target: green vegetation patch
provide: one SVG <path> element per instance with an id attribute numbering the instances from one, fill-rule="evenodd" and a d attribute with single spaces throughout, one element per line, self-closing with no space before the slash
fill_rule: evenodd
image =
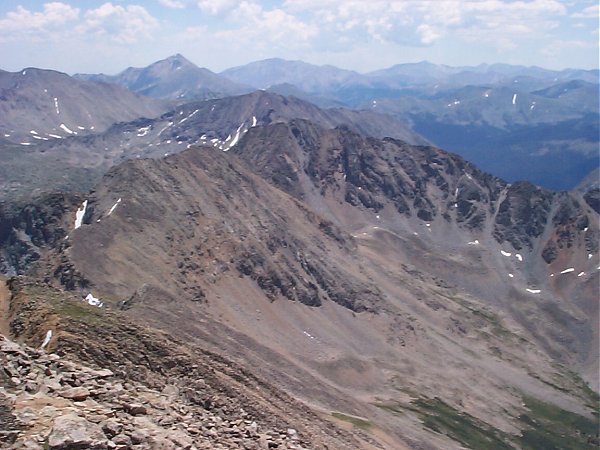
<path id="1" fill-rule="evenodd" d="M 421 418 L 425 427 L 439 433 L 444 434 L 466 447 L 474 449 L 499 450 L 514 450 L 514 447 L 508 443 L 509 439 L 509 435 L 498 430 L 470 415 L 459 411 L 444 402 L 438 398 L 432 399 L 419 399 L 412 402 L 412 408 Z"/>
<path id="2" fill-rule="evenodd" d="M 356 416 L 348 415 L 343 413 L 337 412 L 332 412 L 331 415 L 336 418 L 343 421 L 348 422 L 357 427 L 365 431 L 369 431 L 372 428 L 373 424 L 369 421 L 365 419 Z"/>
<path id="3" fill-rule="evenodd" d="M 525 396 L 524 401 L 530 412 L 519 416 L 519 420 L 525 425 L 520 438 L 521 448 L 528 450 L 535 450 L 539 449 L 550 450 L 571 450 L 594 449 L 599 448 L 598 434 L 600 427 L 600 422 L 597 415 L 593 418 L 588 418 L 562 409 L 556 406 Z"/>
<path id="4" fill-rule="evenodd" d="M 105 322 L 107 318 L 103 311 L 99 308 L 90 306 L 83 302 L 72 300 L 64 300 L 55 305 L 56 311 L 59 315 L 84 322 L 89 324 L 93 323 L 97 324 L 101 324 Z"/>

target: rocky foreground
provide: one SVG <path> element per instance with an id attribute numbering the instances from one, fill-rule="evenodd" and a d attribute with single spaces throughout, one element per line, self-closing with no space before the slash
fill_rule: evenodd
<path id="1" fill-rule="evenodd" d="M 0 392 L 1 435 L 2 445 L 12 449 L 70 449 L 74 448 L 99 449 L 171 448 L 198 449 L 228 448 L 253 449 L 303 449 L 305 445 L 294 428 L 275 430 L 259 425 L 247 411 L 239 410 L 238 419 L 228 419 L 221 414 L 222 407 L 211 411 L 191 406 L 182 400 L 180 390 L 176 385 L 167 385 L 160 391 L 133 381 L 123 382 L 109 369 L 98 370 L 66 360 L 57 355 L 17 344 L 1 336 L 0 357 L 3 368 L 3 387 Z M 226 406 L 227 398 L 216 396 L 206 401 L 212 404 Z"/>
<path id="2" fill-rule="evenodd" d="M 1 319 L 14 341 L 0 333 L 0 447 L 11 449 L 319 449 L 333 448 L 346 449 L 362 447 L 352 435 L 321 419 L 302 404 L 256 379 L 232 363 L 198 349 L 189 349 L 165 335 L 124 322 L 107 311 L 87 305 L 43 284 L 15 278 L 8 281 L 11 289 L 8 316 Z M 22 342 L 37 342 L 40 347 L 32 348 Z"/>

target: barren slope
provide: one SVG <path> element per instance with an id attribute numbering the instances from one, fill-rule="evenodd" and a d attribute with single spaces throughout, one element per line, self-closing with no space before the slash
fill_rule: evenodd
<path id="1" fill-rule="evenodd" d="M 365 139 L 346 130 L 329 131 L 304 123 L 249 130 L 234 155 L 196 147 L 160 161 L 130 161 L 109 172 L 89 199 L 82 227 L 69 232 L 64 262 L 54 274 L 85 296 L 90 292 L 110 306 L 123 308 L 133 317 L 225 354 L 323 412 L 342 411 L 337 417 L 358 422 L 345 414 L 364 416 L 362 423 L 385 448 L 403 445 L 433 448 L 477 445 L 444 424 L 441 435 L 422 429 L 441 409 L 450 415 L 468 412 L 468 427 L 507 445 L 529 448 L 523 414 L 537 414 L 538 399 L 587 417 L 595 398 L 575 370 L 592 378 L 597 331 L 593 316 L 597 311 L 597 247 L 588 261 L 585 245 L 597 245 L 597 215 L 579 198 L 549 193 L 525 184 L 510 186 L 437 149 L 411 147 L 395 141 Z M 548 265 L 541 255 L 551 240 L 558 247 Z M 262 175 L 278 173 L 281 179 L 264 180 L 247 169 L 251 166 Z M 271 139 L 256 140 L 272 132 Z M 553 434 L 550 424 L 542 432 Z"/>

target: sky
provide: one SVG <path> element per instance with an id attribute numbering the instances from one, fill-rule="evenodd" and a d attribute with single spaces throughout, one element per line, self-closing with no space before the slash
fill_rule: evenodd
<path id="1" fill-rule="evenodd" d="M 321 65 L 327 64 L 364 73 L 402 63 L 426 61 L 454 66 L 503 63 L 559 69 L 568 68 L 598 69 L 599 39 L 599 5 L 598 0 L 250 0 L 114 0 L 110 2 L 91 0 L 74 1 L 2 0 L 0 4 L 0 69 L 14 71 L 29 67 L 49 68 L 69 73 L 117 73 L 129 66 L 143 67 L 179 52 L 197 65 L 217 72 L 254 61 L 275 57 Z"/>

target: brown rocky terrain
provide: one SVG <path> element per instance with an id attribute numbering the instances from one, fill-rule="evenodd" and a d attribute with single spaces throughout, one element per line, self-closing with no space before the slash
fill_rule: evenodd
<path id="1" fill-rule="evenodd" d="M 221 356 L 187 346 L 163 333 L 133 325 L 112 313 L 84 304 L 67 293 L 24 278 L 13 278 L 8 281 L 9 295 L 1 300 L 8 303 L 10 329 L 1 329 L 4 335 L 10 333 L 17 341 L 31 343 L 35 348 L 1 337 L 0 350 L 2 386 L 0 392 L 0 418 L 3 448 L 43 449 L 144 449 L 191 448 L 204 449 L 251 449 L 358 448 L 363 442 L 359 434 L 355 436 L 321 419 L 303 405 Z"/>
<path id="2" fill-rule="evenodd" d="M 213 146 L 195 147 L 161 160 L 128 161 L 108 172 L 93 192 L 57 218 L 40 220 L 35 229 L 47 226 L 59 239 L 42 245 L 35 263 L 27 260 L 20 266 L 47 283 L 67 288 L 78 301 L 102 302 L 101 313 L 133 325 L 159 329 L 198 352 L 218 355 L 303 402 L 306 408 L 366 435 L 371 445 L 383 448 L 594 448 L 593 427 L 597 427 L 598 307 L 598 217 L 588 192 L 552 193 L 526 183 L 510 184 L 482 172 L 460 158 L 431 147 L 416 147 L 397 140 L 366 138 L 346 128 L 326 129 L 303 120 L 251 128 L 229 153 L 217 152 Z M 21 212 L 12 213 L 7 234 L 15 242 L 26 241 Z M 94 362 L 117 373 L 106 355 Z M 135 359 L 125 372 L 135 373 L 144 360 Z M 93 350 L 75 351 L 82 358 Z M 31 207 L 38 218 L 45 212 Z"/>

